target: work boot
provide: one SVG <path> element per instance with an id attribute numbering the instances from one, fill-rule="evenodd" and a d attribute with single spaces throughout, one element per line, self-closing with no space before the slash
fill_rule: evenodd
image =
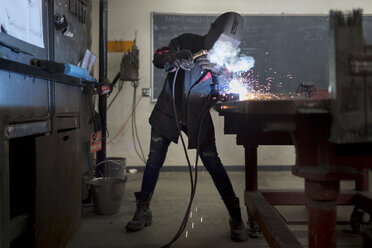
<path id="1" fill-rule="evenodd" d="M 152 214 L 150 209 L 149 208 L 150 203 L 152 195 L 152 193 L 144 192 L 135 192 L 136 202 L 137 208 L 135 213 L 131 221 L 128 222 L 126 226 L 127 231 L 138 231 L 142 230 L 145 226 L 147 226 L 151 225 L 152 221 Z"/>
<path id="2" fill-rule="evenodd" d="M 231 238 L 234 241 L 245 241 L 247 238 L 247 233 L 242 220 L 241 216 L 241 212 L 239 202 L 239 198 L 235 197 L 224 197 L 223 200 L 228 210 L 230 217 L 229 221 Z"/>

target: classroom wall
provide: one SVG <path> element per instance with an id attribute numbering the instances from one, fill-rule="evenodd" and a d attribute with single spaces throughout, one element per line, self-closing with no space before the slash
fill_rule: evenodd
<path id="1" fill-rule="evenodd" d="M 180 13 L 210 13 L 217 14 L 229 11 L 233 11 L 244 14 L 327 14 L 330 9 L 345 10 L 350 10 L 354 8 L 362 8 L 365 14 L 372 14 L 371 0 L 314 0 L 310 1 L 306 0 L 250 0 L 186 0 L 108 0 L 108 40 L 133 40 L 137 31 L 137 45 L 140 51 L 140 68 L 139 72 L 140 80 L 136 98 L 140 98 L 141 88 L 150 88 L 151 82 L 151 63 L 153 54 L 151 52 L 151 12 Z M 144 164 L 137 156 L 133 145 L 131 120 L 123 127 L 131 112 L 133 96 L 133 88 L 129 82 L 125 82 L 123 89 L 107 113 L 107 118 L 109 135 L 108 139 L 107 152 L 107 157 L 127 157 L 127 165 L 139 166 Z M 223 118 L 218 116 L 216 112 L 212 111 L 216 134 L 217 148 L 223 163 L 227 165 L 244 165 L 244 155 L 243 148 L 235 145 L 235 135 L 223 135 Z M 293 165 L 295 161 L 295 154 L 293 146 L 260 146 L 258 152 L 258 165 Z M 150 133 L 151 129 L 148 120 L 154 105 L 149 98 L 142 98 L 138 104 L 136 114 L 139 137 L 146 157 L 149 151 Z M 181 144 L 172 144 L 169 149 L 165 165 L 187 165 Z M 93 0 L 92 51 L 98 55 L 98 48 L 99 34 L 98 30 L 99 22 L 99 0 Z M 108 53 L 108 77 L 111 81 L 119 70 L 122 53 Z M 98 79 L 98 59 L 95 64 L 95 75 Z M 191 161 L 194 161 L 195 150 L 190 151 Z M 109 103 L 115 93 L 116 88 L 108 100 Z M 121 133 L 117 136 L 120 129 L 122 129 Z"/>

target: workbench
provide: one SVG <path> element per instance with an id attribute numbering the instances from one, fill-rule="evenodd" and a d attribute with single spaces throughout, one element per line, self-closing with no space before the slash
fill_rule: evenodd
<path id="1" fill-rule="evenodd" d="M 276 100 L 252 100 L 217 103 L 215 108 L 224 119 L 224 134 L 236 134 L 237 145 L 243 145 L 245 149 L 245 203 L 248 212 L 250 228 L 253 228 L 256 222 L 271 247 L 303 247 L 290 231 L 284 221 L 271 205 L 306 205 L 308 213 L 308 247 L 313 248 L 325 248 L 336 247 L 335 233 L 337 205 L 356 205 L 351 220 L 352 228 L 357 230 L 362 212 L 372 213 L 372 194 L 368 192 L 368 168 L 372 168 L 372 143 L 361 143 L 337 144 L 329 142 L 332 118 L 330 113 L 331 99 L 298 99 Z M 296 161 L 291 174 L 304 178 L 305 184 L 305 190 L 258 190 L 257 183 L 257 149 L 258 145 L 295 145 Z M 340 190 L 340 180 L 355 180 L 356 184 L 355 190 Z"/>

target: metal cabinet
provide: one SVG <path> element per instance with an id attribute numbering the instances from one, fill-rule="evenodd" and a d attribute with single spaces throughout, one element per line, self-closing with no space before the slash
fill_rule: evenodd
<path id="1" fill-rule="evenodd" d="M 49 78 L 47 73 L 41 77 L 37 77 L 29 64 L 31 58 L 49 60 L 77 65 L 91 44 L 90 30 L 91 26 L 91 0 L 42 0 L 44 39 L 45 48 L 37 47 L 0 32 L 0 176 L 0 248 L 6 248 L 11 246 L 22 247 L 64 247 L 78 226 L 81 212 L 81 194 L 82 174 L 89 170 L 92 162 L 92 156 L 89 151 L 90 118 L 93 111 L 92 100 L 93 91 L 76 80 L 69 81 L 69 77 Z M 54 20 L 56 14 L 64 15 L 73 29 L 74 36 L 68 37 L 55 27 Z M 7 61 L 14 63 L 10 66 L 6 65 Z"/>

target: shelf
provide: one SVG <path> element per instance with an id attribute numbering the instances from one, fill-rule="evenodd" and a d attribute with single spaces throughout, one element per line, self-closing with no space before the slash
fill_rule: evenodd
<path id="1" fill-rule="evenodd" d="M 3 70 L 16 73 L 22 74 L 28 76 L 35 77 L 47 80 L 55 81 L 61 83 L 74 86 L 90 88 L 91 90 L 97 86 L 97 82 L 89 81 L 82 79 L 74 77 L 69 76 L 61 73 L 52 72 L 44 70 L 39 67 L 25 64 L 10 60 L 2 58 L 0 58 L 0 70 Z"/>

